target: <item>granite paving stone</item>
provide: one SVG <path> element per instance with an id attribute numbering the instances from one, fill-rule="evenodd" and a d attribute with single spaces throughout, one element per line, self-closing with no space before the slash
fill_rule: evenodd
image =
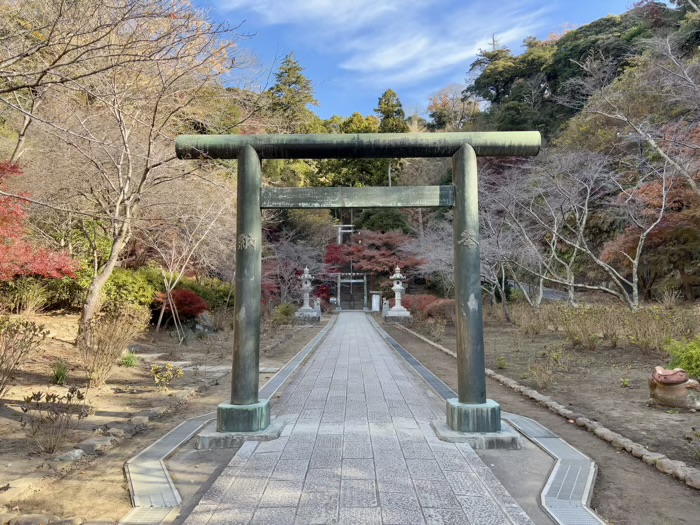
<path id="1" fill-rule="evenodd" d="M 406 462 L 412 479 L 417 480 L 443 480 L 445 477 L 441 468 L 437 461 L 433 460 L 419 459 L 407 459 Z"/>
<path id="2" fill-rule="evenodd" d="M 280 439 L 259 443 L 246 441 L 185 522 L 192 525 L 339 524 L 397 525 L 502 524 L 532 525 L 528 518 L 468 445 L 440 442 L 431 428 L 430 421 L 444 418 L 444 404 L 378 334 L 363 313 L 347 312 L 341 314 L 318 348 L 289 380 L 272 406 L 272 416 L 285 423 Z"/>
<path id="3" fill-rule="evenodd" d="M 343 507 L 372 507 L 377 506 L 376 485 L 375 480 L 366 480 L 344 479 L 341 481 L 340 504 Z"/>
<path id="4" fill-rule="evenodd" d="M 258 508 L 255 513 L 251 522 L 250 525 L 293 525 L 295 520 L 296 510 L 295 508 Z"/>
<path id="5" fill-rule="evenodd" d="M 375 479 L 374 459 L 342 459 L 342 479 Z"/>
<path id="6" fill-rule="evenodd" d="M 382 518 L 380 509 L 378 507 L 370 508 L 340 508 L 339 525 L 382 525 Z"/>
<path id="7" fill-rule="evenodd" d="M 307 471 L 303 492 L 338 492 L 340 489 L 341 473 L 341 468 L 324 468 L 316 469 L 312 468 Z"/>

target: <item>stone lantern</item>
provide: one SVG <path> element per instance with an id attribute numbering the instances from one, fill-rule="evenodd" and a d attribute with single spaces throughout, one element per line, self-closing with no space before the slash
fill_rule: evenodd
<path id="1" fill-rule="evenodd" d="M 303 294 L 303 305 L 296 313 L 297 318 L 304 321 L 320 321 L 320 310 L 310 307 L 310 294 L 313 288 L 312 285 L 313 276 L 309 272 L 308 266 L 306 267 L 303 274 L 299 278 L 301 281 L 301 287 Z"/>
<path id="2" fill-rule="evenodd" d="M 402 283 L 406 278 L 401 273 L 400 267 L 397 265 L 394 270 L 394 274 L 389 277 L 394 283 L 392 289 L 395 295 L 395 304 L 389 311 L 386 316 L 387 321 L 396 321 L 405 322 L 411 320 L 411 313 L 401 304 L 405 289 Z"/>

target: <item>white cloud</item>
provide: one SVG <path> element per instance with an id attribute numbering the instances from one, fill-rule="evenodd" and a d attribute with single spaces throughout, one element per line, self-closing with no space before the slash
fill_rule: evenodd
<path id="1" fill-rule="evenodd" d="M 492 33 L 496 35 L 502 45 L 513 45 L 534 32 L 543 24 L 547 8 L 541 8 L 542 2 L 535 0 L 501 0 L 496 9 L 491 0 L 345 0 L 225 0 L 218 5 L 226 9 L 255 11 L 265 25 L 288 25 L 299 31 L 305 45 L 316 46 L 319 51 L 336 57 L 340 68 L 367 85 L 376 87 L 411 88 L 422 82 L 428 82 L 434 77 L 460 71 L 463 78 L 469 64 L 480 48 L 488 47 Z"/>

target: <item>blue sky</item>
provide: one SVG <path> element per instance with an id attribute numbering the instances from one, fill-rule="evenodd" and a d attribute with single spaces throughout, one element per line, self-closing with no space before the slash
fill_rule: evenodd
<path id="1" fill-rule="evenodd" d="M 466 85 L 468 68 L 479 49 L 487 47 L 494 33 L 500 43 L 516 51 L 525 37 L 533 35 L 543 38 L 551 33 L 586 24 L 605 15 L 622 13 L 632 4 L 631 0 L 267 0 L 194 0 L 197 5 L 207 8 L 214 19 L 236 25 L 243 23 L 238 31 L 252 35 L 239 45 L 255 57 L 259 74 L 252 80 L 252 88 L 264 89 L 270 72 L 275 70 L 286 54 L 293 52 L 314 84 L 319 107 L 313 109 L 324 119 L 336 114 L 346 116 L 358 111 L 364 114 L 372 114 L 379 96 L 389 87 L 397 92 L 408 114 L 425 111 L 429 95 L 452 84 Z"/>

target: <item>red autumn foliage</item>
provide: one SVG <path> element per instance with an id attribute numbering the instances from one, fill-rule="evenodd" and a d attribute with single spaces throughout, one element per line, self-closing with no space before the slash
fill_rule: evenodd
<path id="1" fill-rule="evenodd" d="M 194 318 L 201 314 L 205 311 L 209 309 L 209 305 L 203 298 L 193 291 L 188 289 L 176 289 L 172 291 L 172 298 L 180 318 Z M 156 298 L 156 302 L 162 304 L 165 300 L 166 295 L 163 293 L 159 293 Z M 166 311 L 171 311 L 170 304 L 166 304 Z"/>
<path id="2" fill-rule="evenodd" d="M 371 231 L 361 231 L 353 236 L 353 243 L 340 245 L 333 244 L 327 245 L 325 262 L 338 270 L 352 262 L 354 271 L 381 274 L 392 272 L 397 264 L 401 267 L 402 273 L 409 272 L 421 264 L 421 260 L 406 253 L 402 248 L 408 246 L 411 240 L 408 236 L 398 232 L 389 232 L 383 233 Z"/>
<path id="3" fill-rule="evenodd" d="M 9 197 L 0 197 L 0 281 L 6 281 L 23 276 L 37 276 L 49 278 L 60 278 L 74 275 L 76 264 L 67 254 L 36 246 L 26 237 L 26 223 L 27 219 L 26 204 L 22 201 Z M 22 175 L 19 166 L 4 161 L 0 166 L 0 185 L 4 186 L 8 178 Z"/>

